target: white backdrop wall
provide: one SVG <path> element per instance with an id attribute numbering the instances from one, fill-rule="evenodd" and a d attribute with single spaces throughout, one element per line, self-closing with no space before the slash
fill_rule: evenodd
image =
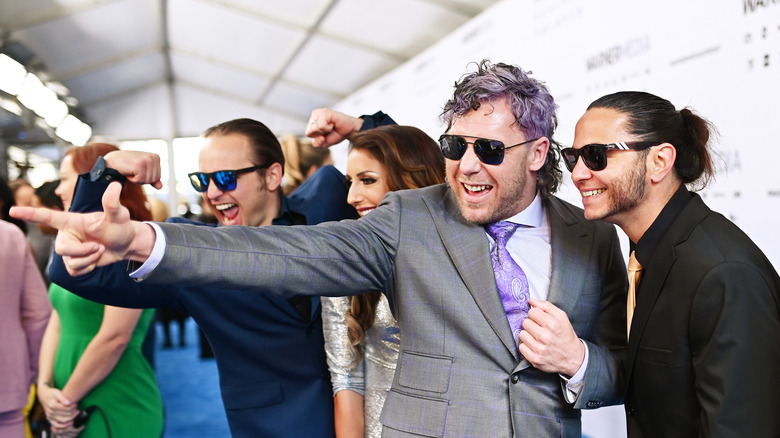
<path id="1" fill-rule="evenodd" d="M 665 97 L 681 108 L 687 105 L 713 122 L 720 132 L 715 147 L 721 158 L 717 180 L 701 193 L 710 207 L 725 214 L 755 240 L 776 266 L 780 265 L 780 176 L 780 0 L 596 0 L 582 1 L 503 0 L 412 60 L 340 102 L 336 109 L 356 116 L 382 109 L 400 123 L 417 126 L 436 139 L 444 129 L 438 118 L 442 105 L 452 93 L 452 85 L 461 75 L 474 69 L 467 64 L 484 58 L 519 65 L 547 83 L 560 106 L 557 139 L 567 146 L 572 143 L 574 126 L 590 102 L 602 95 L 621 90 L 643 90 Z M 592 437 L 624 436 L 622 414 L 609 416 L 614 410 L 585 419 L 585 433 Z M 580 206 L 580 196 L 570 183 L 569 174 L 564 170 L 566 185 L 558 195 Z M 346 144 L 334 150 L 337 166 L 344 170 Z"/>
<path id="2" fill-rule="evenodd" d="M 437 118 L 457 79 L 471 68 L 467 64 L 484 58 L 519 65 L 547 84 L 560 106 L 557 139 L 567 146 L 572 143 L 574 125 L 589 103 L 602 95 L 621 90 L 644 90 L 667 98 L 679 108 L 688 106 L 715 123 L 720 134 L 715 147 L 721 158 L 717 180 L 701 193 L 710 206 L 728 216 L 756 241 L 776 266 L 780 263 L 780 233 L 774 230 L 780 223 L 780 159 L 780 120 L 780 0 L 596 0 L 582 1 L 503 0 L 406 64 L 348 97 L 335 107 L 354 116 L 382 109 L 401 123 L 417 126 L 436 139 L 445 129 Z M 560 196 L 578 205 L 580 201 L 564 170 L 567 187 L 561 188 Z M 343 151 L 336 148 L 337 164 L 343 169 Z"/>

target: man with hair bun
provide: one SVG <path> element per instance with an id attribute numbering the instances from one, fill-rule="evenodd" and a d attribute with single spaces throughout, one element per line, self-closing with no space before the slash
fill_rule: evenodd
<path id="1" fill-rule="evenodd" d="M 631 240 L 627 313 L 628 353 L 626 365 L 627 389 L 625 404 L 628 432 L 630 438 L 681 437 L 780 437 L 780 280 L 773 266 L 757 246 L 735 224 L 708 208 L 699 196 L 685 187 L 704 187 L 713 174 L 713 158 L 710 150 L 711 124 L 688 109 L 678 110 L 667 100 L 645 92 L 619 92 L 596 99 L 576 125 L 574 146 L 561 152 L 582 197 L 586 218 L 617 224 Z"/>

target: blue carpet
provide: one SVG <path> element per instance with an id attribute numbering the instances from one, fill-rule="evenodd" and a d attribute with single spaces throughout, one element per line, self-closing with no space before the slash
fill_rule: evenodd
<path id="1" fill-rule="evenodd" d="M 179 340 L 178 324 L 171 323 L 171 334 L 174 346 L 168 349 L 162 348 L 163 334 L 160 323 L 155 323 L 156 333 L 155 368 L 165 408 L 165 427 L 164 438 L 221 437 L 231 437 L 221 399 L 217 369 L 214 358 L 200 359 L 199 332 L 196 324 L 189 317 L 185 323 L 186 346 L 182 347 L 178 346 Z"/>

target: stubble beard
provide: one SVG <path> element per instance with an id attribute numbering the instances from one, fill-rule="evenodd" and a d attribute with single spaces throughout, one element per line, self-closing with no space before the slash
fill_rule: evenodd
<path id="1" fill-rule="evenodd" d="M 448 174 L 446 178 L 446 182 L 449 188 L 455 195 L 461 214 L 466 221 L 478 225 L 484 225 L 504 220 L 518 213 L 517 208 L 525 203 L 525 194 L 524 190 L 528 181 L 528 174 L 518 170 L 516 176 L 503 185 L 503 192 L 495 191 L 498 195 L 493 198 L 489 205 L 481 204 L 473 204 L 466 201 L 463 187 L 461 183 L 455 180 Z M 492 190 L 498 190 L 495 184 Z"/>
<path id="2" fill-rule="evenodd" d="M 612 223 L 616 222 L 611 219 L 620 214 L 632 210 L 638 206 L 644 197 L 646 186 L 646 176 L 647 170 L 643 160 L 637 160 L 637 165 L 623 175 L 613 181 L 609 189 L 610 194 L 608 208 L 604 214 L 591 220 L 602 220 Z"/>

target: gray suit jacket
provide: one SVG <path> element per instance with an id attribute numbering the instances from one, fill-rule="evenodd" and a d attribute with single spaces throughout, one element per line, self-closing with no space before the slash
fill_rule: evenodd
<path id="1" fill-rule="evenodd" d="M 307 289 L 328 295 L 347 295 L 382 289 L 388 297 L 401 330 L 401 348 L 394 380 L 381 417 L 385 436 L 532 437 L 581 437 L 579 407 L 591 408 L 621 402 L 622 392 L 619 361 L 625 354 L 625 318 L 626 272 L 614 227 L 585 220 L 581 210 L 555 198 L 545 201 L 551 227 L 552 275 L 548 300 L 566 312 L 579 336 L 588 343 L 590 355 L 584 386 L 574 407 L 564 401 L 561 377 L 536 370 L 518 352 L 496 288 L 486 235 L 482 227 L 464 221 L 451 191 L 444 185 L 388 194 L 380 207 L 363 219 L 306 227 L 216 228 L 162 225 L 167 243 L 165 257 L 146 281 L 206 284 L 266 291 L 284 296 Z"/>

